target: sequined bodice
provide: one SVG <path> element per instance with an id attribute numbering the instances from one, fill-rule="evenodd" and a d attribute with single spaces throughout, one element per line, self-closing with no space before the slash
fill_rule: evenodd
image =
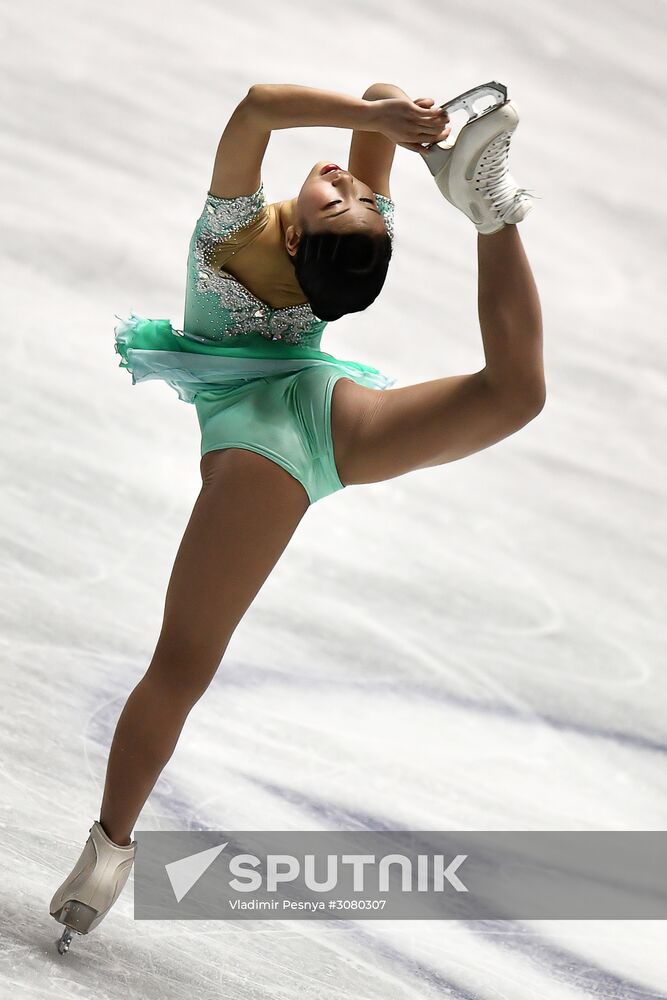
<path id="1" fill-rule="evenodd" d="M 317 348 L 327 322 L 316 317 L 308 303 L 278 308 L 272 307 L 249 291 L 236 277 L 216 266 L 216 252 L 222 243 L 252 224 L 268 209 L 262 183 L 255 194 L 233 198 L 221 198 L 209 194 L 191 237 L 188 259 L 184 328 L 202 339 L 222 341 L 229 345 L 242 347 L 244 337 L 258 334 L 266 339 Z M 388 234 L 393 239 L 394 202 L 390 199 L 375 192 L 376 203 L 384 218 Z"/>

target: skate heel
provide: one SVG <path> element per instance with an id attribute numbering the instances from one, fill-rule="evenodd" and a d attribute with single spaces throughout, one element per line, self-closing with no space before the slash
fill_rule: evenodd
<path id="1" fill-rule="evenodd" d="M 485 114 L 493 114 L 493 119 L 487 121 L 473 129 L 471 120 L 462 126 L 455 140 L 448 142 L 436 143 L 424 150 L 422 155 L 439 188 L 443 191 L 449 190 L 447 172 L 453 161 L 455 152 L 458 160 L 466 156 L 467 161 L 464 178 L 469 181 L 473 178 L 478 160 L 491 142 L 504 132 L 512 133 L 519 123 L 519 113 L 515 102 L 508 102 L 503 106 L 489 109 Z M 478 121 L 484 116 L 480 115 L 472 121 Z"/>
<path id="2" fill-rule="evenodd" d="M 465 127 L 484 117 L 508 102 L 506 85 L 495 81 L 491 81 L 465 92 L 439 106 L 447 111 L 449 121 L 452 131 L 448 141 L 433 144 L 421 152 L 433 176 L 437 177 L 448 163 L 458 137 Z"/>
<path id="3" fill-rule="evenodd" d="M 70 929 L 80 934 L 84 934 L 88 933 L 97 914 L 97 912 L 93 907 L 75 900 L 70 900 L 57 912 L 52 914 L 57 921 L 65 925 Z"/>
<path id="4" fill-rule="evenodd" d="M 75 933 L 82 934 L 88 933 L 97 914 L 95 910 L 91 907 L 76 901 L 69 901 L 57 913 L 52 914 L 60 923 L 65 923 L 65 928 L 57 944 L 59 953 L 64 954 L 69 950 L 69 946 Z"/>
<path id="5" fill-rule="evenodd" d="M 128 878 L 134 861 L 136 841 L 132 841 L 129 845 L 118 845 L 109 839 L 99 822 L 95 822 L 91 828 L 89 837 L 71 873 L 55 893 L 50 904 L 50 914 L 60 923 L 65 925 L 65 929 L 58 943 L 58 950 L 62 955 L 67 951 L 74 933 L 86 934 L 97 927 L 119 896 Z"/>

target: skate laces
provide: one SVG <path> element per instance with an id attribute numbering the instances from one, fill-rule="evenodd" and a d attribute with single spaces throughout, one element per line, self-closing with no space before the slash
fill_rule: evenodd
<path id="1" fill-rule="evenodd" d="M 508 156 L 512 132 L 506 131 L 497 136 L 486 149 L 475 174 L 475 186 L 482 194 L 484 198 L 490 201 L 501 219 L 505 220 L 511 216 L 513 212 L 522 207 L 534 197 L 538 197 L 529 189 L 518 187 L 514 179 L 508 170 Z"/>

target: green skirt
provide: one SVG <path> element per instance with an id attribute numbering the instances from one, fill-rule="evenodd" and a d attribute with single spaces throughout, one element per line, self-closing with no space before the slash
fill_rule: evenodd
<path id="1" fill-rule="evenodd" d="M 181 400 L 195 404 L 201 431 L 201 455 L 222 448 L 239 448 L 259 453 L 280 466 L 301 483 L 311 503 L 343 488 L 336 466 L 331 433 L 331 406 L 334 384 L 343 376 L 369 388 L 387 389 L 397 380 L 359 362 L 339 359 L 318 349 L 270 341 L 260 336 L 244 339 L 241 347 L 231 347 L 174 328 L 168 319 L 147 319 L 133 313 L 115 328 L 115 351 L 121 355 L 120 367 L 129 369 L 134 383 L 158 378 L 173 387 Z"/>

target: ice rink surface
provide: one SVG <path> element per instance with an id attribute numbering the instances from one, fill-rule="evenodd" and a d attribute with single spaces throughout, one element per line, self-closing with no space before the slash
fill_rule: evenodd
<path id="1" fill-rule="evenodd" d="M 1 917 L 0 995 L 21 998 L 308 1000 L 581 1000 L 641 1000 L 667 996 L 666 923 L 638 921 L 374 921 L 132 922 L 132 883 L 99 929 L 59 957 L 48 902 L 80 853 L 99 807 L 110 740 L 121 708 L 153 655 L 173 560 L 199 489 L 199 432 L 194 409 L 161 382 L 133 386 L 113 349 L 114 314 L 138 313 L 182 325 L 187 246 L 209 184 L 218 138 L 236 104 L 254 82 L 296 83 L 358 95 L 378 79 L 440 103 L 483 81 L 502 80 L 523 115 L 509 154 L 513 176 L 542 197 L 520 228 L 543 303 L 548 402 L 538 419 L 504 442 L 460 462 L 337 493 L 311 508 L 236 632 L 216 678 L 189 717 L 177 748 L 141 815 L 136 829 L 661 830 L 667 828 L 665 628 L 665 215 L 665 5 L 657 2 L 467 3 L 346 4 L 119 1 L 113 4 L 4 2 L 0 8 L 1 240 L 3 340 L 1 529 L 2 535 Z M 398 148 L 390 190 L 397 206 L 394 257 L 383 293 L 371 308 L 327 327 L 322 350 L 374 365 L 403 385 L 478 369 L 484 363 L 476 309 L 476 232 L 469 221 L 443 200 L 417 154 Z M 347 163 L 348 131 L 310 128 L 274 132 L 262 174 L 269 202 L 295 196 L 312 164 L 327 157 Z"/>

